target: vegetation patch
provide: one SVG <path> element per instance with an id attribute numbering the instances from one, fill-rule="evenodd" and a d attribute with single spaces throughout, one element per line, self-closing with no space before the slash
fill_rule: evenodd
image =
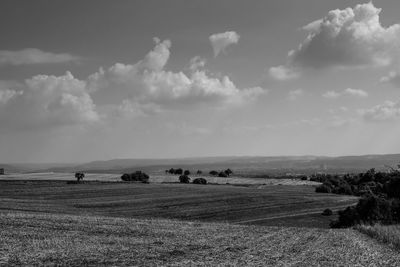
<path id="1" fill-rule="evenodd" d="M 355 227 L 357 230 L 365 234 L 386 244 L 390 245 L 398 250 L 400 250 L 400 225 L 384 225 L 376 224 L 374 225 L 359 225 Z"/>

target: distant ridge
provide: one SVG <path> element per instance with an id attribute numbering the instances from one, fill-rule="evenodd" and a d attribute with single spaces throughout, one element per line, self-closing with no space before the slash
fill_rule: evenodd
<path id="1" fill-rule="evenodd" d="M 169 159 L 116 159 L 101 161 L 95 161 L 82 164 L 14 164 L 4 165 L 5 169 L 24 172 L 32 171 L 63 172 L 73 172 L 77 171 L 118 173 L 140 169 L 152 171 L 158 171 L 167 169 L 180 167 L 194 170 L 197 169 L 212 169 L 233 168 L 242 170 L 265 171 L 271 171 L 275 172 L 279 170 L 283 172 L 287 171 L 310 172 L 328 172 L 332 173 L 343 172 L 355 172 L 364 171 L 371 168 L 375 168 L 378 170 L 387 170 L 389 166 L 396 167 L 400 162 L 400 154 L 371 154 L 369 155 L 329 157 L 330 156 L 314 156 L 310 155 L 302 156 L 232 156 L 210 157 L 177 158 Z"/>

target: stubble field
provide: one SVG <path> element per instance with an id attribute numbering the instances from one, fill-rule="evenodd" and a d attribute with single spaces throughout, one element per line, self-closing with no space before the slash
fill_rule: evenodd
<path id="1" fill-rule="evenodd" d="M 294 219 L 297 226 L 322 227 L 328 227 L 329 221 L 332 217 L 327 218 L 319 214 L 326 208 L 337 210 L 357 202 L 357 198 L 350 196 L 342 196 L 330 194 L 316 194 L 313 186 L 300 186 L 284 185 L 268 186 L 250 185 L 244 186 L 222 185 L 201 185 L 172 183 L 162 184 L 153 184 L 110 182 L 88 182 L 81 184 L 68 184 L 64 181 L 40 181 L 18 180 L 8 181 L 2 180 L 0 184 L 0 211 L 39 212 L 138 218 L 158 218 L 177 219 L 194 221 L 221 222 L 266 225 L 285 225 L 285 223 L 292 225 Z"/>

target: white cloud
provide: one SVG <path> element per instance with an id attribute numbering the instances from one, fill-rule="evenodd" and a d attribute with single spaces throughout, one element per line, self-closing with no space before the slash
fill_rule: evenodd
<path id="1" fill-rule="evenodd" d="M 156 114 L 162 111 L 179 109 L 189 111 L 197 108 L 206 107 L 224 108 L 239 105 L 254 99 L 268 91 L 259 87 L 247 88 L 239 88 L 232 82 L 228 76 L 217 76 L 204 69 L 205 61 L 198 57 L 191 60 L 191 71 L 188 75 L 181 71 L 175 72 L 164 70 L 170 56 L 171 41 L 167 40 L 161 41 L 155 37 L 155 47 L 141 60 L 134 64 L 127 64 L 117 63 L 105 70 L 101 69 L 84 80 L 77 79 L 69 72 L 62 76 L 38 75 L 26 80 L 23 84 L 8 82 L 0 82 L 0 122 L 4 127 L 13 128 L 36 128 L 52 126 L 79 124 L 85 124 L 112 120 L 117 118 L 129 118 L 146 115 Z"/>
<path id="2" fill-rule="evenodd" d="M 276 80 L 278 80 L 283 81 L 293 79 L 298 77 L 299 75 L 295 70 L 285 66 L 280 65 L 282 66 L 272 67 L 269 70 L 269 75 Z"/>
<path id="3" fill-rule="evenodd" d="M 365 120 L 370 121 L 386 121 L 395 119 L 400 117 L 400 101 L 392 102 L 394 101 L 387 101 L 382 104 L 378 105 L 377 105 L 369 109 L 362 109 L 358 111 L 364 118 Z"/>
<path id="4" fill-rule="evenodd" d="M 86 82 L 75 79 L 68 71 L 65 75 L 57 77 L 55 76 L 39 75 L 25 81 L 24 88 L 20 91 L 15 91 L 9 90 L 7 94 L 9 99 L 4 104 L 0 106 L 0 122 L 11 128 L 19 128 L 23 127 L 30 128 L 37 128 L 52 125 L 61 125 L 82 123 L 99 121 L 99 116 L 95 110 L 95 106 L 90 96 L 85 90 Z"/>
<path id="5" fill-rule="evenodd" d="M 182 72 L 175 72 L 167 71 L 162 68 L 166 63 L 166 60 L 156 68 L 149 68 L 145 61 L 141 61 L 133 65 L 127 65 L 118 63 L 106 70 L 101 69 L 96 73 L 89 77 L 89 91 L 94 92 L 95 100 L 102 97 L 110 101 L 110 97 L 118 97 L 116 103 L 121 102 L 125 99 L 138 104 L 151 103 L 165 109 L 175 109 L 184 106 L 196 106 L 204 104 L 233 103 L 241 103 L 267 91 L 257 87 L 240 89 L 226 76 L 219 78 L 211 76 L 199 68 L 204 66 L 204 60 L 196 56 L 191 62 L 191 67 L 192 73 L 188 75 Z M 170 41 L 165 45 L 158 56 L 168 60 Z M 155 49 L 148 54 L 151 54 L 165 42 L 158 42 Z"/>
<path id="6" fill-rule="evenodd" d="M 325 98 L 333 99 L 337 98 L 341 96 L 341 94 L 335 91 L 329 91 L 325 92 L 322 96 Z"/>
<path id="7" fill-rule="evenodd" d="M 366 91 L 359 89 L 348 88 L 344 90 L 343 94 L 346 95 L 362 98 L 368 97 L 368 93 Z"/>
<path id="8" fill-rule="evenodd" d="M 66 53 L 60 53 L 56 54 L 56 53 L 47 52 L 34 48 L 29 48 L 17 51 L 0 50 L 0 65 L 22 65 L 35 64 L 56 63 L 75 62 L 80 60 L 80 58 Z"/>
<path id="9" fill-rule="evenodd" d="M 221 52 L 225 52 L 225 49 L 229 46 L 233 44 L 237 44 L 240 38 L 240 37 L 236 32 L 232 31 L 226 31 L 228 32 L 214 34 L 209 37 L 209 39 L 213 48 L 214 56 L 218 56 Z"/>
<path id="10" fill-rule="evenodd" d="M 395 71 L 390 71 L 388 75 L 381 78 L 380 81 L 384 83 L 392 83 L 394 86 L 399 87 L 400 87 L 400 75 L 399 73 Z"/>
<path id="11" fill-rule="evenodd" d="M 295 90 L 289 91 L 288 96 L 289 100 L 295 100 L 302 96 L 304 93 L 305 92 L 301 89 L 297 89 Z"/>
<path id="12" fill-rule="evenodd" d="M 20 92 L 13 90 L 5 89 L 7 90 L 0 90 L 0 106 L 1 104 L 5 105 L 8 101 L 17 96 L 21 94 Z"/>
<path id="13" fill-rule="evenodd" d="M 192 72 L 202 68 L 205 66 L 206 62 L 207 61 L 199 56 L 195 56 L 190 60 L 190 64 L 189 68 Z"/>
<path id="14" fill-rule="evenodd" d="M 298 69 L 303 68 L 350 67 L 381 66 L 386 66 L 391 64 L 394 58 L 398 57 L 400 50 L 400 26 L 398 23 L 388 27 L 381 26 L 379 14 L 380 15 L 381 9 L 377 8 L 371 3 L 360 4 L 352 8 L 347 8 L 343 10 L 331 10 L 324 18 L 315 21 L 303 27 L 303 30 L 308 31 L 308 36 L 296 49 L 289 52 L 288 61 L 286 68 L 290 69 L 294 68 Z"/>
<path id="15" fill-rule="evenodd" d="M 366 91 L 359 89 L 348 88 L 340 92 L 336 91 L 328 91 L 326 92 L 322 95 L 324 98 L 335 99 L 343 96 L 347 96 L 359 98 L 364 98 L 368 97 L 368 93 Z"/>

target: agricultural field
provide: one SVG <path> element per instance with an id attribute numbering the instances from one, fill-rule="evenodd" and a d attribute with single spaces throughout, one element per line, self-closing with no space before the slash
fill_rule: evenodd
<path id="1" fill-rule="evenodd" d="M 152 183 L 148 184 L 138 183 L 108 182 L 87 182 L 80 184 L 69 184 L 65 181 L 41 180 L 1 180 L 0 185 L 0 211 L 40 212 L 135 218 L 162 218 L 195 221 L 220 222 L 228 222 L 237 224 L 278 225 L 292 224 L 295 219 L 296 226 L 321 227 L 328 227 L 330 221 L 334 216 L 328 218 L 320 215 L 325 208 L 329 208 L 335 211 L 356 203 L 357 197 L 329 194 L 323 194 L 315 193 L 315 187 L 307 185 L 216 185 L 202 185 L 171 183 Z"/>
<path id="2" fill-rule="evenodd" d="M 255 178 L 251 178 L 235 176 L 234 175 L 226 178 L 206 175 L 190 175 L 191 179 L 194 179 L 200 177 L 205 177 L 209 183 L 216 184 L 230 184 L 273 185 L 319 185 L 320 183 L 304 180 L 297 179 Z M 44 172 L 40 173 L 17 173 L 2 175 L 0 176 L 0 180 L 59 180 L 66 181 L 74 179 L 74 173 L 65 173 Z M 85 173 L 84 181 L 121 181 L 121 174 L 115 173 Z M 151 173 L 149 182 L 154 183 L 173 183 L 178 181 L 179 175 L 162 174 L 156 173 Z"/>
<path id="3" fill-rule="evenodd" d="M 400 266 L 400 253 L 353 229 L 330 229 L 252 226 L 217 223 L 189 222 L 160 219 L 145 220 L 141 219 L 64 215 L 36 213 L 0 213 L 0 239 L 2 243 L 0 250 L 0 265 L 11 266 L 181 266 L 383 266 Z"/>

